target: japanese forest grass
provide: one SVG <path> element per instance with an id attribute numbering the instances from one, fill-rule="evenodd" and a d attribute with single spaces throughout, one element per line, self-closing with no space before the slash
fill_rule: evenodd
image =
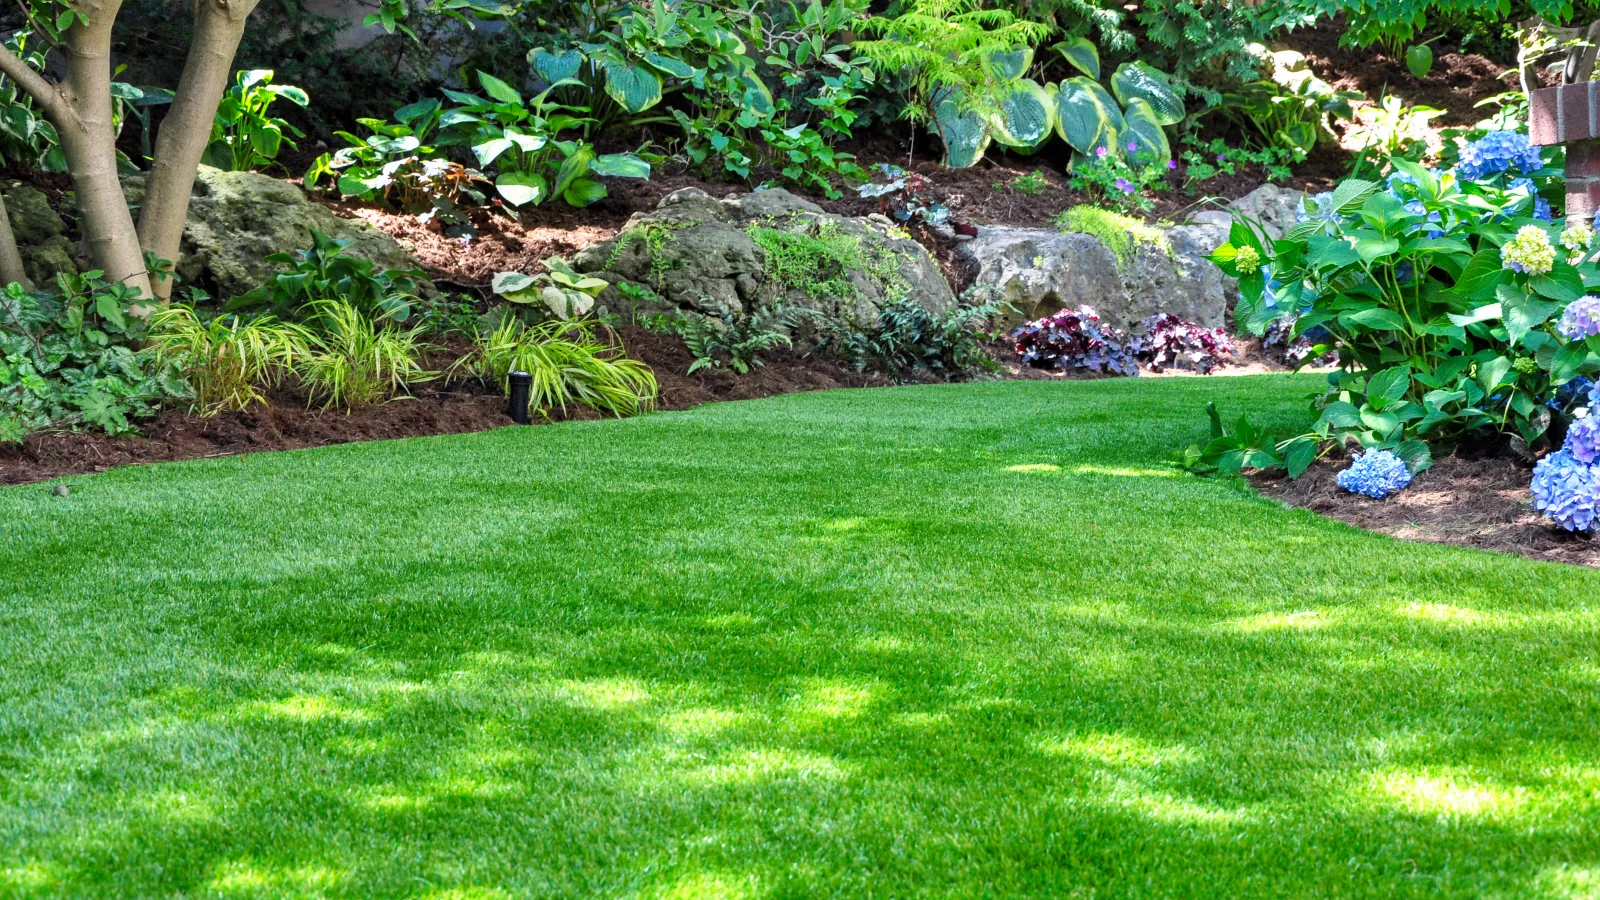
<path id="1" fill-rule="evenodd" d="M 955 384 L 806 394 L 633 418 L 123 469 L 74 480 L 65 499 L 33 485 L 0 493 L 0 896 L 443 897 L 1590 897 L 1600 885 L 1600 635 L 1595 572 L 1377 536 L 1264 500 L 1236 481 L 1195 478 L 1172 467 L 1173 453 L 1205 435 L 1204 400 L 1281 430 L 1304 426 L 1315 377 L 1259 377 Z"/>

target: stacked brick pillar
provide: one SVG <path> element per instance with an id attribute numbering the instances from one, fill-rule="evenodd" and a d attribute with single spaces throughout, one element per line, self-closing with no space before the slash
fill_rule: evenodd
<path id="1" fill-rule="evenodd" d="M 1573 221 L 1591 222 L 1600 207 L 1600 81 L 1587 81 L 1536 90 L 1530 94 L 1530 141 L 1543 146 L 1560 144 L 1566 146 L 1566 215 Z"/>

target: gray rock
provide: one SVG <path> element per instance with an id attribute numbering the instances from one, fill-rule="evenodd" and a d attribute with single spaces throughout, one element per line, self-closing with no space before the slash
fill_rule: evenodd
<path id="1" fill-rule="evenodd" d="M 776 304 L 817 310 L 826 315 L 872 321 L 883 304 L 900 296 L 909 297 L 932 311 L 953 306 L 954 295 L 926 250 L 883 216 L 854 218 L 831 215 L 816 205 L 779 188 L 716 200 L 700 189 L 686 188 L 666 196 L 653 211 L 635 214 L 616 238 L 590 247 L 573 257 L 574 269 L 608 280 L 613 285 L 598 297 L 600 306 L 621 314 L 648 310 L 632 309 L 619 284 L 647 288 L 659 297 L 659 309 L 686 309 L 714 315 L 746 313 Z M 780 268 L 753 234 L 758 227 L 795 236 L 794 245 L 815 250 L 823 240 L 841 253 L 832 256 L 846 265 L 830 264 L 825 256 L 813 271 Z M 834 281 L 839 290 L 824 294 L 815 291 L 816 282 Z M 814 281 L 810 289 L 798 283 L 802 278 Z"/>
<path id="2" fill-rule="evenodd" d="M 1024 228 L 979 228 L 979 236 L 960 245 L 959 253 L 978 265 L 972 289 L 976 299 L 996 298 L 1007 302 L 1015 309 L 1005 324 L 1011 325 L 1083 305 L 1091 306 L 1107 321 L 1126 330 L 1153 313 L 1170 312 L 1210 328 L 1223 325 L 1228 302 L 1224 275 L 1205 257 L 1226 239 L 1226 229 L 1211 224 L 1164 228 L 1164 246 L 1138 242 L 1125 266 L 1120 266 L 1115 255 L 1094 236 Z"/>
<path id="3" fill-rule="evenodd" d="M 258 285 L 282 268 L 265 260 L 266 255 L 311 247 L 311 230 L 353 242 L 344 253 L 373 261 L 379 268 L 410 269 L 417 265 L 407 250 L 389 236 L 366 223 L 343 219 L 308 198 L 299 186 L 265 175 L 248 172 L 227 172 L 202 165 L 197 178 L 184 231 L 177 271 L 184 283 L 199 284 L 220 297 L 234 296 Z M 136 188 L 142 194 L 142 180 Z"/>
<path id="4" fill-rule="evenodd" d="M 18 184 L 4 189 L 4 201 L 13 232 L 20 245 L 39 244 L 66 232 L 67 224 L 50 204 L 45 194 L 30 186 Z"/>
<path id="5" fill-rule="evenodd" d="M 1261 222 L 1270 237 L 1276 239 L 1296 223 L 1296 211 L 1306 195 L 1303 191 L 1281 188 L 1272 184 L 1266 184 L 1230 203 L 1230 208 L 1250 220 Z M 1197 215 L 1191 221 L 1201 221 Z"/>

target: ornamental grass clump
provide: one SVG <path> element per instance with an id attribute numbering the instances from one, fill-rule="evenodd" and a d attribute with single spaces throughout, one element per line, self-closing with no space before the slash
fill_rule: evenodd
<path id="1" fill-rule="evenodd" d="M 1344 490 L 1376 499 L 1382 499 L 1408 486 L 1413 476 L 1405 461 L 1389 450 L 1377 449 L 1356 455 L 1351 465 L 1336 475 L 1336 484 Z"/>
<path id="2" fill-rule="evenodd" d="M 1075 310 L 1064 309 L 1054 315 L 1026 323 L 1011 334 L 1015 347 L 1025 364 L 1042 369 L 1054 368 L 1112 375 L 1137 376 L 1138 364 L 1129 349 L 1126 335 L 1112 326 L 1102 323 L 1092 307 L 1082 306 Z"/>

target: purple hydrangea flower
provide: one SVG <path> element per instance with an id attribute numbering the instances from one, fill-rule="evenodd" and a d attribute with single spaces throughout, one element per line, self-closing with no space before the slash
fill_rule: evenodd
<path id="1" fill-rule="evenodd" d="M 1568 449 L 1548 455 L 1535 466 L 1530 490 L 1536 507 L 1558 526 L 1569 531 L 1588 531 L 1595 520 L 1597 505 L 1600 501 L 1600 483 L 1595 468 L 1580 461 Z"/>
<path id="2" fill-rule="evenodd" d="M 1557 326 L 1557 331 L 1570 340 L 1578 340 L 1600 334 L 1600 297 L 1586 296 L 1569 304 L 1563 314 Z"/>
<path id="3" fill-rule="evenodd" d="M 1541 196 L 1536 196 L 1534 204 L 1533 217 L 1538 220 L 1549 221 L 1553 221 L 1553 213 L 1551 205 L 1548 200 Z"/>
<path id="4" fill-rule="evenodd" d="M 1600 456 L 1600 416 L 1590 415 L 1575 420 L 1569 428 L 1563 448 L 1572 454 L 1575 459 L 1587 465 L 1593 465 Z"/>
<path id="5" fill-rule="evenodd" d="M 1509 131 L 1495 131 L 1487 134 L 1482 138 L 1463 147 L 1457 173 L 1460 179 L 1466 181 L 1479 181 L 1514 169 L 1523 174 L 1531 174 L 1543 167 L 1542 154 L 1539 147 L 1530 144 L 1527 135 Z"/>
<path id="6" fill-rule="evenodd" d="M 1383 498 L 1406 487 L 1412 481 L 1412 475 L 1405 462 L 1389 450 L 1373 450 L 1356 456 L 1351 466 L 1336 475 L 1336 484 L 1345 490 L 1377 499 Z"/>

